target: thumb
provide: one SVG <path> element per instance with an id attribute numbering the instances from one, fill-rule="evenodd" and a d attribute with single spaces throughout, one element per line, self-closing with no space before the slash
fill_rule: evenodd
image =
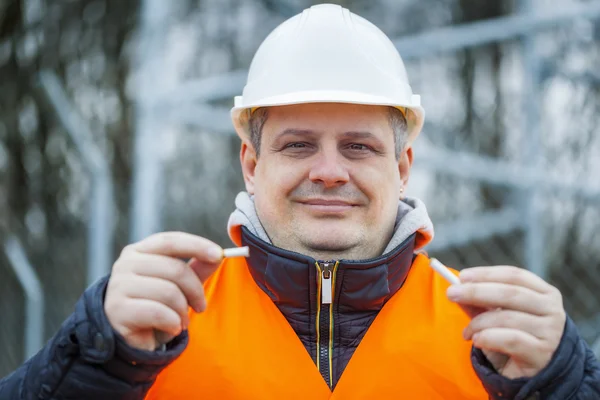
<path id="1" fill-rule="evenodd" d="M 220 265 L 222 259 L 215 262 L 211 262 L 201 261 L 196 258 L 189 259 L 188 265 L 194 272 L 198 276 L 203 284 L 216 270 Z"/>
<path id="2" fill-rule="evenodd" d="M 156 341 L 159 346 L 168 343 L 175 338 L 175 336 L 166 332 L 160 331 L 158 330 L 154 330 L 154 334 L 155 338 Z"/>

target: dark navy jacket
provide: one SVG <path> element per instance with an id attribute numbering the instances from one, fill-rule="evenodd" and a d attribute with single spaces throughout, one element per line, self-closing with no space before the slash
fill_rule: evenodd
<path id="1" fill-rule="evenodd" d="M 0 400 L 41 399 L 87 399 L 134 400 L 143 399 L 159 372 L 183 352 L 188 340 L 187 332 L 182 333 L 162 350 L 153 352 L 132 349 L 111 327 L 104 313 L 103 300 L 108 278 L 104 278 L 84 292 L 73 313 L 41 351 L 10 375 L 0 381 Z M 579 335 L 573 322 L 568 317 L 561 342 L 549 365 L 533 378 L 507 379 L 496 373 L 478 348 L 472 350 L 472 365 L 492 399 L 554 399 L 558 400 L 579 399 L 600 400 L 600 365 L 589 348 Z M 344 300 L 350 316 L 354 310 L 361 319 L 351 318 L 346 320 L 347 336 L 358 340 L 337 343 L 334 368 L 334 382 L 338 379 L 358 343 L 385 300 L 399 290 L 410 268 L 414 240 L 414 236 L 387 255 L 360 263 L 345 262 L 339 268 L 346 273 L 348 285 L 345 289 L 351 294 L 353 281 L 369 275 L 369 301 L 367 307 L 360 302 L 353 302 L 351 296 Z M 303 273 L 302 267 L 309 258 L 271 246 L 243 230 L 243 243 L 251 247 L 251 256 L 248 260 L 249 267 L 256 282 L 274 301 L 293 327 L 311 355 L 317 352 L 313 341 L 299 313 L 294 311 L 296 303 L 300 304 L 302 288 L 295 287 L 293 277 Z M 269 259 L 278 264 L 275 268 L 268 268 L 264 254 L 270 255 Z M 385 288 L 378 294 L 377 287 Z"/>

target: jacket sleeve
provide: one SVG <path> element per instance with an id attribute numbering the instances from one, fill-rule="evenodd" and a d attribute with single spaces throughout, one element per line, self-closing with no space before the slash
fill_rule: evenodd
<path id="1" fill-rule="evenodd" d="M 481 350 L 473 348 L 472 355 L 473 366 L 491 399 L 496 400 L 512 399 L 523 400 L 533 399 L 564 400 L 585 400 L 600 399 L 600 364 L 589 347 L 579 334 L 573 320 L 567 318 L 564 332 L 560 343 L 549 364 L 535 376 L 531 378 L 508 379 L 497 373 L 488 361 Z"/>
<path id="2" fill-rule="evenodd" d="M 188 339 L 187 332 L 184 332 L 161 350 L 154 352 L 138 350 L 128 346 L 122 337 L 113 330 L 104 313 L 103 301 L 108 279 L 104 278 L 86 290 L 76 305 L 75 311 L 63 324 L 55 336 L 34 356 L 14 372 L 0 381 L 0 400 L 58 399 L 91 399 L 132 400 L 143 399 L 160 371 L 179 356 L 186 347 Z"/>

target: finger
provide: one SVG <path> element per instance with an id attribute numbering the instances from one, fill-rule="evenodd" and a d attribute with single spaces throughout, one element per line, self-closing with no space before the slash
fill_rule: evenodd
<path id="1" fill-rule="evenodd" d="M 179 314 L 184 329 L 186 330 L 189 323 L 188 310 L 188 301 L 178 286 L 174 283 L 165 279 L 143 276 L 137 276 L 132 274 L 130 282 L 118 283 L 128 285 L 124 290 L 125 296 L 134 299 L 143 299 L 152 300 L 163 304 L 170 308 Z"/>
<path id="2" fill-rule="evenodd" d="M 460 305 L 459 303 L 460 308 L 471 318 L 473 318 L 487 311 L 487 309 L 479 307 L 470 306 L 466 305 Z"/>
<path id="3" fill-rule="evenodd" d="M 154 234 L 139 242 L 129 246 L 127 251 L 133 250 L 141 253 L 156 254 L 166 256 L 184 258 L 188 259 L 194 257 L 201 261 L 214 264 L 219 263 L 223 257 L 223 251 L 221 247 L 209 240 L 195 235 L 181 232 L 165 232 Z"/>
<path id="4" fill-rule="evenodd" d="M 214 272 L 218 267 L 218 265 L 208 264 L 199 260 L 193 257 L 187 264 L 190 269 L 196 274 L 203 284 Z"/>
<path id="5" fill-rule="evenodd" d="M 449 287 L 447 293 L 450 300 L 463 305 L 479 307 L 489 309 L 494 309 L 501 308 L 520 311 L 536 315 L 542 315 L 551 314 L 553 305 L 552 302 L 548 301 L 547 296 L 523 287 L 499 283 L 491 283 L 483 282 L 481 283 L 465 283 Z"/>
<path id="6" fill-rule="evenodd" d="M 130 256 L 124 255 L 122 262 L 127 265 L 127 270 L 134 273 L 139 276 L 145 276 L 163 279 L 173 282 L 183 293 L 186 298 L 188 303 L 196 312 L 202 312 L 205 308 L 205 302 L 203 285 L 196 272 L 189 267 L 185 262 L 174 258 L 159 255 L 138 253 Z"/>
<path id="7" fill-rule="evenodd" d="M 463 332 L 463 335 L 466 340 L 470 340 L 473 335 L 483 330 L 494 328 L 509 328 L 523 331 L 530 334 L 539 339 L 544 339 L 544 331 L 543 327 L 545 323 L 545 318 L 513 310 L 501 310 L 492 310 L 484 312 L 473 318 L 470 323 Z"/>
<path id="8" fill-rule="evenodd" d="M 464 269 L 460 272 L 459 277 L 462 283 L 471 282 L 493 282 L 525 287 L 540 293 L 550 293 L 555 288 L 533 273 L 522 268 L 511 266 L 494 266 L 492 267 L 476 267 Z"/>
<path id="9" fill-rule="evenodd" d="M 541 340 L 528 333 L 519 330 L 508 328 L 491 328 L 479 332 L 473 336 L 473 345 L 477 348 L 484 350 L 496 352 L 511 356 L 528 364 L 535 365 L 538 357 L 542 353 L 543 345 Z"/>
<path id="10" fill-rule="evenodd" d="M 131 311 L 131 317 L 129 321 L 132 327 L 141 330 L 145 330 L 151 328 L 176 336 L 180 334 L 182 330 L 182 322 L 178 313 L 162 303 L 146 299 L 128 299 L 122 306 Z"/>

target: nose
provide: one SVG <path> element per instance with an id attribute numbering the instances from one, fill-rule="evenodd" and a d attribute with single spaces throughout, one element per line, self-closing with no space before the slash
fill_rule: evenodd
<path id="1" fill-rule="evenodd" d="M 321 152 L 317 158 L 315 158 L 315 163 L 312 167 L 309 174 L 309 178 L 312 182 L 321 184 L 325 187 L 328 188 L 340 186 L 346 184 L 349 180 L 349 175 L 347 170 L 343 164 L 339 160 L 337 152 Z"/>

